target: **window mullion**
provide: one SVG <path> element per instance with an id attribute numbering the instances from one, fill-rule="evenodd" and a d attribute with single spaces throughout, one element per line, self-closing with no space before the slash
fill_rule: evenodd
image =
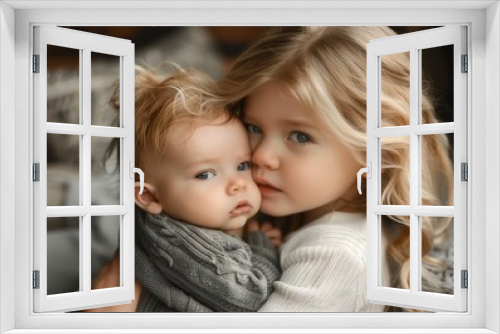
<path id="1" fill-rule="evenodd" d="M 81 260 L 82 267 L 80 273 L 81 277 L 80 280 L 83 285 L 82 291 L 90 294 L 91 288 L 91 215 L 89 210 L 83 217 L 80 236 L 81 240 Z M 81 76 L 82 80 L 80 89 L 82 98 L 82 109 L 81 114 L 83 126 L 89 129 L 91 124 L 91 52 L 89 48 L 84 48 L 82 54 Z M 89 130 L 82 137 L 81 163 L 82 165 L 82 202 L 83 206 L 90 209 L 91 203 L 91 135 Z"/>
<path id="2" fill-rule="evenodd" d="M 423 122 L 422 107 L 422 79 L 423 75 L 422 62 L 422 49 L 416 49 L 415 55 L 417 56 L 415 68 L 417 69 L 417 79 L 416 77 L 417 84 L 414 90 L 416 93 L 416 107 L 417 116 L 412 120 L 417 123 L 412 124 L 412 131 L 413 135 L 416 140 L 417 160 L 415 163 L 417 170 L 417 185 L 415 191 L 418 205 L 413 207 L 413 213 L 415 216 L 418 212 L 414 211 L 422 205 L 422 186 L 423 188 L 422 179 L 422 132 L 418 132 L 416 131 L 421 130 Z M 422 216 L 417 216 L 417 242 L 416 246 L 417 250 L 417 261 L 418 259 L 417 268 L 417 291 L 423 291 L 422 282 L 422 247 L 423 243 L 422 234 Z"/>
<path id="3" fill-rule="evenodd" d="M 392 137 L 409 136 L 410 132 L 420 135 L 443 134 L 454 133 L 455 126 L 454 122 L 446 122 L 444 123 L 439 123 L 429 124 L 421 125 L 423 124 L 418 124 L 414 126 L 402 126 L 388 127 L 378 128 L 373 130 L 373 135 L 377 137 Z"/>
<path id="4" fill-rule="evenodd" d="M 414 133 L 414 128 L 418 125 L 419 115 L 419 79 L 420 75 L 419 56 L 419 50 L 413 47 L 410 51 L 410 140 L 410 207 L 411 211 L 410 216 L 410 290 L 412 294 L 418 293 L 420 268 L 419 267 L 419 233 L 419 218 L 414 211 L 419 203 L 418 193 L 419 181 L 419 163 L 420 157 L 419 140 L 419 136 Z"/>

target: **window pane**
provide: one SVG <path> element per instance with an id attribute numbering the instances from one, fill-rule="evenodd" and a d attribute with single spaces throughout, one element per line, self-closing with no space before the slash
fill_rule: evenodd
<path id="1" fill-rule="evenodd" d="M 453 217 L 421 217 L 422 249 L 423 255 L 425 255 L 421 261 L 422 269 L 422 291 L 429 292 L 435 292 L 447 294 L 454 294 L 453 283 L 454 260 Z"/>
<path id="2" fill-rule="evenodd" d="M 119 258 L 120 224 L 121 216 L 91 216 L 91 256 L 92 278 L 92 282 L 97 277 L 103 266 L 107 264 L 112 259 L 117 251 Z M 113 285 L 108 287 L 120 287 L 120 280 L 118 279 L 115 285 Z M 118 267 L 119 277 L 121 276 L 119 264 Z"/>
<path id="3" fill-rule="evenodd" d="M 420 124 L 425 124 L 445 122 L 454 122 L 454 63 L 453 59 L 454 49 L 453 45 L 448 45 L 434 48 L 424 49 L 421 50 L 421 60 L 423 76 L 422 79 L 422 116 Z M 434 117 L 430 111 L 433 106 L 434 110 Z"/>
<path id="4" fill-rule="evenodd" d="M 80 50 L 50 45 L 47 45 L 47 121 L 50 122 L 80 124 L 80 110 L 79 91 L 80 87 L 79 68 Z"/>
<path id="5" fill-rule="evenodd" d="M 420 205 L 454 206 L 454 201 L 453 194 L 454 184 L 453 182 L 454 178 L 453 161 L 454 151 L 453 147 L 454 143 L 454 134 L 441 134 L 439 135 L 421 135 L 421 153 L 422 161 L 421 165 L 422 179 L 420 193 Z"/>
<path id="6" fill-rule="evenodd" d="M 381 56 L 381 86 L 382 90 L 381 95 L 381 127 L 402 126 L 410 125 L 410 120 L 409 116 L 410 112 L 410 53 L 408 52 L 394 54 Z M 392 90 L 390 94 L 385 93 L 388 89 Z"/>
<path id="7" fill-rule="evenodd" d="M 381 166 L 381 198 L 380 203 L 383 205 L 410 205 L 410 136 L 402 137 L 384 137 L 380 138 L 381 150 L 380 156 Z"/>
<path id="8" fill-rule="evenodd" d="M 120 196 L 120 167 L 119 154 L 121 146 L 121 142 L 120 138 L 96 137 L 91 137 L 92 158 L 91 175 L 92 180 L 91 197 L 91 205 L 118 205 L 121 203 Z"/>
<path id="9" fill-rule="evenodd" d="M 80 205 L 80 165 L 79 167 L 80 157 L 79 153 L 80 147 L 80 136 L 59 134 L 47 134 L 47 206 L 76 206 Z"/>
<path id="10" fill-rule="evenodd" d="M 382 243 L 381 241 L 382 248 L 379 253 L 382 257 L 380 260 L 381 265 L 382 279 L 379 286 L 409 290 L 410 284 L 410 221 L 410 216 L 386 216 L 382 215 L 381 229 Z"/>
<path id="11" fill-rule="evenodd" d="M 49 295 L 80 291 L 80 246 L 79 242 L 80 238 L 80 217 L 57 217 L 55 218 L 47 218 L 47 294 Z"/>
<path id="12" fill-rule="evenodd" d="M 92 125 L 107 126 L 120 126 L 119 110 L 115 110 L 110 103 L 115 87 L 119 88 L 120 80 L 120 57 L 100 53 L 92 52 L 91 55 L 91 103 L 92 107 L 91 122 Z M 116 101 L 120 102 L 119 90 Z"/>

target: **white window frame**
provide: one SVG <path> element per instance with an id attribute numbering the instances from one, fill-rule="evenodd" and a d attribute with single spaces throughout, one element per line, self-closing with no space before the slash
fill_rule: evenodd
<path id="1" fill-rule="evenodd" d="M 253 1 L 211 2 L 171 1 L 160 2 L 66 1 L 6 1 L 0 2 L 0 107 L 0 241 L 0 332 L 25 333 L 59 332 L 78 332 L 75 328 L 86 328 L 88 333 L 114 332 L 146 333 L 145 327 L 171 333 L 181 332 L 180 328 L 190 328 L 189 333 L 234 333 L 236 328 L 253 328 L 252 332 L 292 332 L 283 328 L 296 328 L 295 333 L 318 332 L 340 333 L 351 327 L 349 333 L 447 333 L 460 330 L 464 333 L 495 333 L 500 331 L 500 290 L 499 286 L 500 266 L 500 228 L 500 176 L 498 172 L 500 157 L 499 113 L 500 105 L 500 13 L 498 1 L 437 1 L 427 2 L 397 1 Z M 469 76 L 468 117 L 469 183 L 468 234 L 472 240 L 468 247 L 469 288 L 468 293 L 469 307 L 467 313 L 410 314 L 406 313 L 364 314 L 158 314 L 34 314 L 31 284 L 32 218 L 32 198 L 31 165 L 33 128 L 29 98 L 32 93 L 29 69 L 31 63 L 32 27 L 36 24 L 73 25 L 201 25 L 406 25 L 467 25 L 469 33 Z M 119 9 L 114 6 L 126 6 L 131 9 Z M 137 329 L 140 323 L 144 328 Z"/>
<path id="2" fill-rule="evenodd" d="M 134 111 L 134 73 L 135 67 L 134 44 L 127 40 L 78 31 L 59 27 L 41 25 L 34 27 L 34 53 L 39 55 L 39 73 L 33 74 L 34 94 L 33 98 L 34 162 L 39 164 L 39 181 L 33 184 L 34 214 L 33 218 L 34 242 L 34 270 L 39 270 L 39 288 L 34 290 L 34 312 L 71 311 L 118 304 L 129 302 L 134 298 L 134 213 L 134 182 L 133 167 L 135 154 Z M 80 115 L 78 124 L 59 123 L 47 122 L 47 45 L 51 45 L 78 50 L 80 68 L 79 77 Z M 79 288 L 78 292 L 47 295 L 47 226 L 46 222 L 48 217 L 75 217 L 79 219 Z M 79 158 L 79 204 L 72 206 L 47 206 L 47 134 L 79 135 L 80 139 Z M 120 285 L 114 288 L 91 290 L 91 219 L 95 216 L 116 216 L 119 221 L 120 271 Z M 92 52 L 115 56 L 119 62 L 120 98 L 120 124 L 116 127 L 94 125 L 91 119 L 91 80 Z M 91 148 L 91 139 L 102 137 L 118 138 L 120 142 L 119 177 L 119 205 L 92 205 Z"/>
<path id="3" fill-rule="evenodd" d="M 466 26 L 452 25 L 406 34 L 378 39 L 370 42 L 367 47 L 367 162 L 371 176 L 367 180 L 367 295 L 369 300 L 377 303 L 433 311 L 455 311 L 462 312 L 467 310 L 467 289 L 461 288 L 461 270 L 467 270 L 467 256 L 466 249 L 457 245 L 463 245 L 467 243 L 466 229 L 467 225 L 467 190 L 469 182 L 461 181 L 461 163 L 467 163 L 467 135 L 466 126 L 467 104 L 467 78 L 470 72 L 462 73 L 461 55 L 467 55 Z M 426 292 L 422 290 L 421 246 L 422 242 L 420 218 L 424 216 L 453 217 L 453 294 L 447 294 Z M 421 107 L 422 83 L 422 50 L 453 45 L 453 55 L 451 59 L 453 67 L 454 86 L 453 121 L 444 123 L 423 124 Z M 454 202 L 452 206 L 425 206 L 421 205 L 422 173 L 422 135 L 427 134 L 431 135 L 454 133 L 453 157 L 453 176 Z M 382 247 L 381 228 L 382 215 L 395 215 L 410 216 L 410 286 L 409 290 L 393 288 L 382 285 L 380 281 L 384 267 L 380 251 Z M 382 75 L 383 57 L 408 52 L 410 59 L 410 111 L 409 124 L 404 126 L 382 127 L 383 111 L 381 104 Z M 409 138 L 410 198 L 407 205 L 384 205 L 381 201 L 381 143 L 384 138 L 400 136 Z"/>

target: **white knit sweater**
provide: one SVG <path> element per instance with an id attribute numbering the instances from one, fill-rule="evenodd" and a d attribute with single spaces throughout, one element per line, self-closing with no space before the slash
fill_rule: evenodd
<path id="1" fill-rule="evenodd" d="M 281 250 L 281 264 L 283 272 L 282 277 L 274 283 L 274 291 L 259 312 L 383 312 L 384 305 L 368 303 L 366 292 L 366 215 L 362 213 L 335 212 L 327 214 L 305 226 L 288 237 Z M 383 272 L 383 282 L 388 282 L 388 271 Z"/>

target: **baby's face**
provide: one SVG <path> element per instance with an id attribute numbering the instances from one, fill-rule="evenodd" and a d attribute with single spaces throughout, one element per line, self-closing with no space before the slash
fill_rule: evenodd
<path id="1" fill-rule="evenodd" d="M 252 178 L 251 163 L 251 152 L 246 131 L 242 123 L 238 119 L 222 124 L 223 119 L 210 124 L 197 127 L 189 139 L 176 144 L 170 145 L 163 159 L 154 173 L 156 196 L 160 202 L 164 211 L 174 218 L 187 221 L 195 225 L 225 231 L 231 231 L 241 228 L 251 216 L 257 212 L 261 203 L 261 195 Z M 177 130 L 184 131 L 180 125 Z"/>

